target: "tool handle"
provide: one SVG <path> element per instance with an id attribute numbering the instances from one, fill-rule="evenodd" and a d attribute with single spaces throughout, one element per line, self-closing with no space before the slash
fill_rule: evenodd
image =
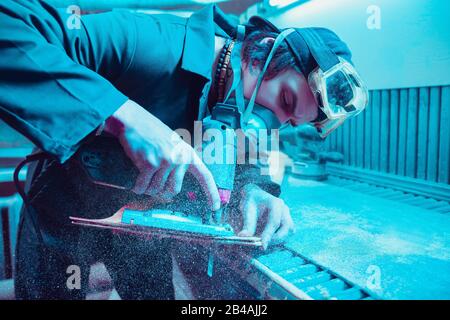
<path id="1" fill-rule="evenodd" d="M 75 155 L 75 160 L 82 168 L 94 183 L 120 189 L 128 190 L 132 189 L 138 176 L 139 171 L 125 153 L 117 138 L 111 137 L 99 136 L 86 143 L 81 146 Z"/>

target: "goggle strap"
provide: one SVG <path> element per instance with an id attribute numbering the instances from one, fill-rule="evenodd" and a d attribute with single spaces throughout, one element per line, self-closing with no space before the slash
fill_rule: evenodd
<path id="1" fill-rule="evenodd" d="M 253 109 L 257 94 L 261 85 L 266 71 L 276 51 L 281 44 L 288 35 L 295 31 L 294 29 L 288 29 L 281 32 L 277 37 L 267 58 L 264 66 L 259 75 L 255 89 L 254 89 L 250 100 L 245 110 L 243 117 L 243 121 L 245 124 L 248 120 L 253 110 Z"/>
<path id="2" fill-rule="evenodd" d="M 310 51 L 312 55 L 316 61 L 320 69 L 324 72 L 329 70 L 336 65 L 340 63 L 338 56 L 333 52 L 331 50 L 323 41 L 317 34 L 313 29 L 308 29 L 304 28 L 297 31 L 303 38 L 307 44 Z"/>
<path id="3" fill-rule="evenodd" d="M 290 48 L 293 55 L 297 60 L 300 70 L 303 74 L 307 76 L 308 75 L 310 71 L 306 62 L 307 59 L 302 57 L 302 54 L 306 54 L 309 50 L 308 44 L 306 42 L 304 38 L 300 35 L 298 31 L 290 34 L 286 39 L 287 44 Z"/>

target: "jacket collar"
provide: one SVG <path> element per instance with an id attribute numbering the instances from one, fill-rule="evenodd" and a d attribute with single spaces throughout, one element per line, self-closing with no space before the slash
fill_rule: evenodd
<path id="1" fill-rule="evenodd" d="M 223 36 L 234 37 L 235 33 L 236 25 L 232 23 L 228 17 L 215 5 L 210 5 L 192 14 L 187 21 L 181 68 L 187 71 L 198 74 L 208 80 L 211 80 L 211 69 L 214 58 L 214 46 L 215 42 L 214 35 L 218 34 Z"/>

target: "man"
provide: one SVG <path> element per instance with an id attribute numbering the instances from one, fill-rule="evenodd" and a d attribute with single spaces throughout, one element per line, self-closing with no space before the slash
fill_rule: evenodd
<path id="1" fill-rule="evenodd" d="M 236 29 L 215 6 L 207 7 L 187 19 L 166 15 L 145 15 L 122 11 L 82 16 L 80 29 L 67 29 L 68 14 L 38 0 L 26 1 L 5 0 L 0 5 L 0 116 L 52 157 L 31 166 L 27 179 L 28 198 L 38 203 L 36 210 L 24 209 L 19 230 L 15 284 L 17 298 L 26 299 L 85 298 L 90 263 L 99 260 L 104 262 L 121 297 L 125 299 L 173 299 L 174 295 L 171 279 L 170 241 L 143 241 L 134 237 L 114 236 L 110 232 L 85 230 L 70 225 L 69 216 L 106 217 L 118 210 L 125 202 L 139 199 L 140 195 L 150 196 L 154 201 L 170 202 L 180 192 L 184 177 L 189 172 L 198 180 L 213 211 L 220 207 L 220 198 L 213 177 L 191 146 L 173 138 L 173 129 L 184 128 L 192 131 L 194 120 L 203 119 L 218 100 L 220 86 L 214 74 L 225 46 L 229 46 L 227 39 L 236 37 Z M 284 41 L 279 46 L 259 88 L 256 103 L 272 111 L 281 123 L 300 124 L 316 120 L 322 116 L 307 80 L 308 73 L 314 68 L 314 59 L 310 57 L 299 66 L 288 45 Z M 235 187 L 232 197 L 242 214 L 243 226 L 238 232 L 242 236 L 252 236 L 262 223 L 261 237 L 265 247 L 272 241 L 284 238 L 294 228 L 288 207 L 279 197 L 279 187 L 260 174 L 257 166 L 243 165 L 237 168 Z M 64 165 L 82 144 L 96 134 L 99 130 L 115 136 L 140 173 L 131 193 L 91 184 L 80 176 L 66 170 Z M 230 91 L 234 73 L 241 72 L 243 94 L 248 100 L 256 89 L 265 62 L 280 31 L 262 20 L 255 19 L 248 27 L 242 47 L 242 64 L 228 73 L 221 91 Z M 323 29 L 324 38 L 334 53 L 350 61 L 350 51 L 333 33 Z M 82 273 L 82 288 L 71 290 L 66 286 L 67 268 L 71 265 L 79 266 Z M 182 164 L 173 160 L 183 156 Z M 44 173 L 53 179 L 41 179 Z M 33 223 L 37 224 L 40 231 L 36 232 Z"/>

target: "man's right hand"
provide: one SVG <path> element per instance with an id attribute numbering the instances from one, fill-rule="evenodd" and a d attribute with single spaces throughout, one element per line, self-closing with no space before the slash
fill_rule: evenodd
<path id="1" fill-rule="evenodd" d="M 213 177 L 211 173 L 198 156 L 192 147 L 181 139 L 181 137 L 162 122 L 133 101 L 128 100 L 111 116 L 106 120 L 105 131 L 117 137 L 127 155 L 138 169 L 140 173 L 134 186 L 133 191 L 138 194 L 146 194 L 168 202 L 180 192 L 185 174 L 188 170 L 198 180 L 208 199 L 212 210 L 218 210 L 220 206 L 219 194 Z"/>

